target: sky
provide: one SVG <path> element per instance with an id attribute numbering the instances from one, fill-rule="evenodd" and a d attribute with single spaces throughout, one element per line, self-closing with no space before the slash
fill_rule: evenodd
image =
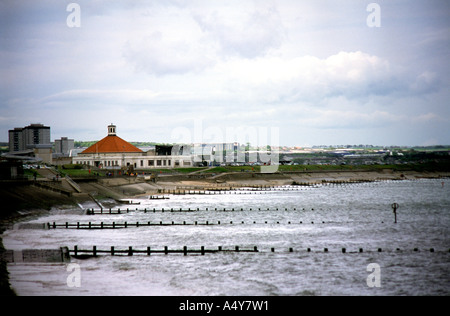
<path id="1" fill-rule="evenodd" d="M 51 140 L 67 137 L 77 140 L 98 140 L 107 135 L 107 125 L 115 123 L 119 136 L 129 141 L 156 142 L 228 142 L 232 141 L 291 146 L 354 144 L 421 146 L 450 144 L 450 2 L 446 0 L 333 1 L 329 0 L 300 1 L 296 0 L 189 0 L 141 1 L 71 0 L 1 0 L 0 8 L 0 141 L 8 141 L 8 130 L 39 122 L 51 127 Z"/>

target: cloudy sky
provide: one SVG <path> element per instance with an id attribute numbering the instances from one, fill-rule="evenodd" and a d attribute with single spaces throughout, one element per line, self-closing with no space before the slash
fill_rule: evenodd
<path id="1" fill-rule="evenodd" d="M 372 1 L 226 0 L 117 1 L 93 0 L 64 1 L 60 0 L 1 0 L 0 8 L 0 141 L 7 141 L 9 129 L 39 122 L 51 126 L 52 140 L 65 136 L 78 140 L 97 140 L 107 135 L 107 124 L 116 123 L 119 136 L 130 141 L 176 142 L 193 140 L 216 141 L 228 140 L 227 131 L 257 130 L 259 134 L 278 135 L 280 144 L 304 146 L 326 144 L 419 145 L 450 144 L 450 2 L 446 0 L 400 0 L 378 1 L 375 10 L 368 6 Z M 77 3 L 80 10 L 68 8 L 71 2 Z"/>

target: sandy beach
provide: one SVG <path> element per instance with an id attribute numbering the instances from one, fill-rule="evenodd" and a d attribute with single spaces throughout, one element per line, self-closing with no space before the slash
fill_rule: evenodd
<path id="1" fill-rule="evenodd" d="M 220 190 L 231 189 L 241 187 L 265 187 L 289 185 L 310 185 L 322 183 L 337 183 L 364 182 L 394 180 L 411 180 L 423 178 L 441 178 L 450 177 L 450 172 L 427 172 L 405 171 L 399 172 L 388 169 L 380 171 L 340 171 L 290 172 L 268 174 L 244 172 L 240 173 L 225 173 L 213 176 L 185 175 L 163 176 L 158 178 L 156 182 L 142 181 L 138 179 L 132 179 L 120 178 L 100 180 L 95 186 L 99 189 L 104 186 L 104 194 L 110 194 L 110 197 L 117 198 L 126 198 L 165 193 L 172 191 L 179 192 L 192 189 L 199 190 Z"/>

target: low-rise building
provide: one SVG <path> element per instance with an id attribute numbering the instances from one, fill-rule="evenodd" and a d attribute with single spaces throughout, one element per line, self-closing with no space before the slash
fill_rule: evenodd
<path id="1" fill-rule="evenodd" d="M 191 155 L 184 155 L 183 151 L 176 146 L 155 146 L 155 149 L 145 152 L 116 135 L 116 126 L 112 124 L 108 126 L 108 135 L 96 143 L 86 149 L 73 158 L 73 163 L 93 166 L 104 169 L 127 169 L 131 168 L 137 170 L 167 168 L 188 167 L 192 166 L 192 162 Z"/>

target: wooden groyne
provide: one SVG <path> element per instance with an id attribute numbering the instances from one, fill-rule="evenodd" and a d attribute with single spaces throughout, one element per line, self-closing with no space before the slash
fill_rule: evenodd
<path id="1" fill-rule="evenodd" d="M 107 223 L 103 222 L 97 223 L 90 222 L 86 223 L 71 223 L 67 222 L 63 223 L 56 223 L 56 222 L 36 225 L 36 229 L 108 229 L 112 229 L 133 228 L 138 227 L 161 226 L 203 226 L 226 225 L 262 224 L 275 225 L 279 225 L 281 221 L 271 222 L 267 221 L 261 222 L 253 221 L 249 222 L 241 221 L 206 221 L 202 222 L 198 221 L 190 222 L 185 221 L 181 222 L 177 222 L 173 221 L 169 222 L 158 221 L 136 222 L 126 222 L 117 222 Z M 289 221 L 280 224 L 294 225 L 297 224 L 314 224 L 320 223 L 325 224 L 325 221 L 316 222 L 312 221 L 308 222 L 298 221 Z"/>
<path id="2" fill-rule="evenodd" d="M 240 246 L 228 247 L 219 246 L 214 248 L 206 248 L 205 246 L 197 247 L 169 248 L 167 245 L 162 248 L 153 248 L 149 246 L 144 248 L 135 248 L 131 246 L 125 248 L 112 246 L 106 249 L 100 249 L 95 245 L 90 248 L 81 249 L 76 244 L 72 249 L 68 247 L 61 247 L 58 249 L 35 249 L 13 250 L 5 250 L 0 253 L 0 260 L 9 263 L 63 263 L 70 262 L 72 257 L 78 259 L 85 259 L 102 255 L 117 256 L 127 256 L 142 255 L 146 256 L 157 255 L 182 254 L 186 257 L 188 254 L 201 255 L 221 253 L 236 253 L 240 254 L 251 253 L 269 253 L 284 254 L 288 253 L 307 254 L 318 254 L 339 253 L 345 255 L 368 253 L 372 255 L 375 253 L 403 254 L 418 253 L 426 254 L 433 253 L 445 255 L 446 254 L 450 255 L 450 249 L 421 248 L 403 249 L 398 248 L 392 249 L 381 248 L 371 249 L 366 248 L 348 249 L 344 247 L 338 248 L 318 248 L 314 249 L 309 247 L 300 249 L 292 247 L 274 248 L 276 247 L 242 247 Z"/>
<path id="3" fill-rule="evenodd" d="M 279 211 L 281 210 L 288 211 L 305 210 L 305 208 L 294 208 L 290 209 L 286 208 L 250 208 L 246 209 L 242 208 L 233 208 L 229 209 L 225 208 L 207 208 L 203 209 L 197 208 L 159 208 L 161 209 L 153 208 L 146 208 L 142 209 L 138 208 L 132 209 L 128 208 L 124 209 L 119 208 L 115 209 L 110 208 L 108 209 L 102 208 L 98 209 L 90 208 L 83 211 L 87 215 L 117 215 L 130 213 L 134 212 L 153 213 L 162 212 L 160 213 L 168 212 L 172 213 L 183 212 L 188 212 L 211 211 L 232 212 L 237 211 Z M 314 211 L 314 208 L 310 209 Z"/>
<path id="4" fill-rule="evenodd" d="M 384 249 L 380 248 L 365 250 L 362 248 L 354 249 L 340 248 L 332 249 L 327 247 L 319 249 L 306 248 L 301 249 L 290 247 L 279 248 L 271 247 L 262 248 L 257 246 L 240 248 L 240 246 L 228 247 L 219 246 L 215 248 L 207 248 L 203 246 L 195 248 L 189 248 L 185 246 L 176 249 L 165 246 L 161 249 L 156 249 L 149 246 L 142 249 L 137 249 L 130 246 L 126 248 L 119 248 L 112 246 L 107 249 L 100 249 L 93 245 L 91 249 L 80 249 L 76 244 L 72 249 L 68 248 L 68 252 L 72 257 L 83 259 L 91 257 L 96 257 L 100 255 L 121 256 L 126 256 L 143 255 L 150 256 L 153 254 L 182 254 L 186 256 L 189 254 L 199 254 L 201 255 L 219 253 L 307 253 L 331 253 L 352 254 L 375 253 L 394 253 L 398 254 L 407 253 L 445 253 L 450 254 L 450 249 L 444 250 L 436 250 L 435 248 L 421 249 L 417 248 L 409 249 Z"/>
<path id="5" fill-rule="evenodd" d="M 177 254 L 199 254 L 204 255 L 207 253 L 230 252 L 243 253 L 258 252 L 258 248 L 256 246 L 250 249 L 247 249 L 236 246 L 232 249 L 227 248 L 223 248 L 222 246 L 212 249 L 207 249 L 203 246 L 200 247 L 200 249 L 190 249 L 186 246 L 183 247 L 183 249 L 171 249 L 170 250 L 168 246 L 164 246 L 164 249 L 156 249 L 149 247 L 144 248 L 146 249 L 136 249 L 130 246 L 126 249 L 117 249 L 116 247 L 112 246 L 108 249 L 101 250 L 96 248 L 98 247 L 93 245 L 92 249 L 78 249 L 78 246 L 74 246 L 73 249 L 68 249 L 69 253 L 76 257 L 91 256 L 95 257 L 100 254 L 115 256 L 116 255 L 121 255 L 132 256 L 136 254 L 143 254 L 149 256 L 153 254 L 163 254 L 167 255 L 176 253 Z"/>

